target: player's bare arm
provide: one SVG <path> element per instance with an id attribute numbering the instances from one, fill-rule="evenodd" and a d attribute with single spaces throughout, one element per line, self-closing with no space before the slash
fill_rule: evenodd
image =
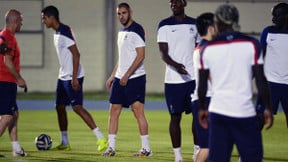
<path id="1" fill-rule="evenodd" d="M 77 77 L 78 70 L 79 66 L 80 58 L 80 54 L 76 45 L 75 44 L 71 46 L 70 45 L 69 49 L 71 52 L 73 56 L 73 68 L 72 81 L 71 85 L 72 83 L 72 87 L 74 91 L 78 91 L 80 88 L 80 87 Z"/>
<path id="2" fill-rule="evenodd" d="M 198 85 L 199 85 L 197 90 L 199 99 L 198 101 L 199 105 L 199 122 L 202 127 L 206 129 L 208 128 L 208 111 L 205 107 L 205 100 L 207 91 L 209 74 L 209 70 L 205 70 L 201 69 L 199 71 L 199 81 Z"/>
<path id="3" fill-rule="evenodd" d="M 123 86 L 125 86 L 127 83 L 129 78 L 135 71 L 143 62 L 143 61 L 145 58 L 145 47 L 139 47 L 137 48 L 136 49 L 137 55 L 135 59 L 132 64 L 124 75 L 120 80 L 120 84 Z"/>
<path id="4" fill-rule="evenodd" d="M 264 116 L 266 128 L 267 129 L 271 128 L 273 124 L 274 119 L 272 113 L 272 105 L 270 96 L 270 92 L 268 86 L 268 82 L 264 74 L 264 69 L 263 65 L 254 65 L 252 68 L 254 76 L 255 76 L 256 85 L 257 87 L 259 96 L 262 96 L 262 99 L 264 103 L 266 108 L 264 112 Z"/>
<path id="5" fill-rule="evenodd" d="M 16 80 L 18 86 L 22 88 L 26 88 L 27 87 L 26 84 L 25 80 L 22 77 L 17 71 L 15 66 L 13 62 L 13 56 L 9 55 L 5 55 L 5 59 L 4 57 L 5 61 L 4 60 L 5 64 L 5 65 L 9 71 L 13 76 Z"/>
<path id="6" fill-rule="evenodd" d="M 182 64 L 176 62 L 169 56 L 168 51 L 169 50 L 168 43 L 160 42 L 161 43 L 157 43 L 159 44 L 159 48 L 161 53 L 161 57 L 164 62 L 169 65 L 174 67 L 180 75 L 181 74 L 187 74 L 189 73 L 185 70 L 185 66 Z"/>

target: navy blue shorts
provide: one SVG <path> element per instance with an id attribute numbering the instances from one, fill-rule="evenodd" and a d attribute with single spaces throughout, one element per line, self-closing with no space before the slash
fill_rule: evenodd
<path id="1" fill-rule="evenodd" d="M 171 84 L 165 83 L 165 95 L 167 107 L 170 114 L 180 114 L 184 112 L 187 114 L 191 113 L 192 112 L 191 105 L 191 95 L 194 91 L 195 87 L 195 80 L 184 83 L 178 84 Z"/>
<path id="2" fill-rule="evenodd" d="M 17 88 L 17 84 L 16 83 L 6 82 L 0 82 L 0 91 L 1 89 L 0 98 L 0 115 L 13 115 L 15 111 L 18 111 L 18 107 L 16 103 Z"/>
<path id="3" fill-rule="evenodd" d="M 71 80 L 64 81 L 59 79 L 58 79 L 56 91 L 56 104 L 59 105 L 63 105 L 61 104 L 74 106 L 77 105 L 83 105 L 83 91 L 82 87 L 84 78 L 82 77 L 83 78 L 78 78 L 78 81 L 80 86 L 80 90 L 78 91 L 74 91 L 72 87 Z"/>
<path id="4" fill-rule="evenodd" d="M 130 79 L 129 79 L 126 86 L 124 86 L 120 85 L 120 79 L 116 78 L 114 78 L 112 86 L 109 100 L 111 104 L 120 104 L 124 107 L 129 108 L 130 105 L 137 101 L 138 101 L 144 104 L 145 103 L 146 83 L 146 75 L 143 75 L 138 77 Z"/>
<path id="5" fill-rule="evenodd" d="M 281 103 L 283 110 L 286 113 L 284 114 L 288 114 L 288 85 L 286 84 L 281 84 L 277 83 L 269 82 L 269 87 L 271 95 L 272 106 L 272 110 L 273 114 L 277 114 L 278 108 L 279 108 L 279 104 Z M 257 112 L 263 112 L 265 108 L 263 101 L 258 97 L 256 104 L 256 108 Z"/>
<path id="6" fill-rule="evenodd" d="M 203 128 L 200 124 L 199 121 L 199 117 L 198 112 L 199 114 L 198 100 L 196 100 L 192 102 L 192 109 L 193 119 L 193 123 L 196 129 L 197 139 L 196 137 L 197 143 L 200 147 L 201 148 L 208 148 L 208 135 L 209 137 L 208 129 Z M 205 102 L 205 107 L 208 111 L 208 107 L 210 102 L 210 97 L 206 97 Z"/>
<path id="7" fill-rule="evenodd" d="M 209 113 L 209 156 L 209 160 L 215 162 L 230 162 L 230 159 L 234 144 L 236 144 L 238 151 L 243 162 L 262 162 L 263 154 L 263 149 L 261 133 L 256 117 L 240 118 L 233 118 L 213 113 Z"/>

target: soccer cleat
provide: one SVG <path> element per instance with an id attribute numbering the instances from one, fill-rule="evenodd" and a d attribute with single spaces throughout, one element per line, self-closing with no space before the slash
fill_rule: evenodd
<path id="1" fill-rule="evenodd" d="M 52 149 L 50 149 L 54 151 L 59 150 L 70 151 L 71 149 L 70 145 L 68 145 L 70 144 L 66 145 L 61 144 L 59 145 Z"/>
<path id="2" fill-rule="evenodd" d="M 100 138 L 97 140 L 98 150 L 98 151 L 102 151 L 106 149 L 108 144 L 108 141 L 104 138 Z"/>
<path id="3" fill-rule="evenodd" d="M 144 148 L 140 149 L 135 155 L 134 153 L 134 156 L 141 157 L 145 157 L 152 156 L 152 151 L 150 150 L 148 150 Z"/>
<path id="4" fill-rule="evenodd" d="M 25 152 L 23 148 L 22 147 L 20 151 L 13 151 L 12 154 L 14 157 L 19 156 L 23 157 L 28 156 L 28 153 Z"/>
<path id="5" fill-rule="evenodd" d="M 102 155 L 102 156 L 107 157 L 115 156 L 116 152 L 110 147 L 108 148 L 107 149 Z"/>

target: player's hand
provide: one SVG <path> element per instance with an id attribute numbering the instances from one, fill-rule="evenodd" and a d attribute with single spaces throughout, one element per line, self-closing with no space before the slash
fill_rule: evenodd
<path id="1" fill-rule="evenodd" d="M 185 66 L 182 64 L 177 64 L 175 67 L 178 73 L 183 75 L 184 74 L 185 75 L 189 73 L 185 70 Z"/>
<path id="2" fill-rule="evenodd" d="M 3 44 L 0 44 L 0 54 L 4 54 L 13 50 L 12 48 L 8 47 L 9 46 L 5 43 L 1 43 Z"/>
<path id="3" fill-rule="evenodd" d="M 19 87 L 23 88 L 27 88 L 27 86 L 25 80 L 21 77 L 20 77 L 16 79 L 16 82 Z"/>
<path id="4" fill-rule="evenodd" d="M 128 76 L 124 75 L 120 80 L 120 85 L 122 86 L 126 86 L 129 78 Z"/>
<path id="5" fill-rule="evenodd" d="M 264 116 L 266 128 L 266 130 L 271 128 L 273 124 L 274 120 L 274 117 L 271 111 L 267 109 L 264 111 Z"/>
<path id="6" fill-rule="evenodd" d="M 75 91 L 79 91 L 80 89 L 80 87 L 78 79 L 76 78 L 77 79 L 72 79 L 71 83 L 72 85 L 72 89 Z"/>
<path id="7" fill-rule="evenodd" d="M 199 122 L 202 127 L 206 129 L 208 128 L 208 110 L 206 110 L 200 109 L 199 112 L 198 116 L 199 114 Z"/>
<path id="8" fill-rule="evenodd" d="M 109 77 L 106 82 L 106 87 L 109 91 L 111 89 L 114 78 L 115 77 Z"/>

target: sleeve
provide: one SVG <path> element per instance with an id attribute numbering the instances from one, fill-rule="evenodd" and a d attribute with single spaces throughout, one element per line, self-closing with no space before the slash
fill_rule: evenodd
<path id="1" fill-rule="evenodd" d="M 252 62 L 252 65 L 263 64 L 264 60 L 263 62 L 263 56 L 262 58 L 263 53 L 260 43 L 258 40 L 254 40 L 253 42 L 254 48 L 254 54 Z"/>
<path id="2" fill-rule="evenodd" d="M 261 46 L 267 46 L 267 41 L 266 41 L 269 29 L 269 27 L 268 27 L 266 28 L 262 31 L 262 32 L 260 36 L 260 40 Z"/>
<path id="3" fill-rule="evenodd" d="M 158 44 L 160 42 L 168 42 L 167 35 L 167 31 L 166 26 L 161 26 L 158 28 L 157 36 L 157 40 Z"/>
<path id="4" fill-rule="evenodd" d="M 132 42 L 133 42 L 136 48 L 141 47 L 145 47 L 145 43 L 141 36 L 138 34 L 137 33 L 133 33 L 133 38 Z"/>
<path id="5" fill-rule="evenodd" d="M 206 55 L 207 51 L 206 46 L 203 46 L 205 47 L 201 48 L 200 52 L 200 56 L 199 59 L 200 57 L 199 64 L 199 69 L 203 70 L 208 69 L 209 69 L 207 57 L 207 53 Z"/>
<path id="6" fill-rule="evenodd" d="M 133 37 L 132 37 L 133 39 L 132 41 L 137 49 L 139 47 L 144 47 L 145 45 L 145 32 L 143 27 L 139 25 L 135 31 L 136 32 L 132 32 L 133 34 L 132 33 Z"/>

